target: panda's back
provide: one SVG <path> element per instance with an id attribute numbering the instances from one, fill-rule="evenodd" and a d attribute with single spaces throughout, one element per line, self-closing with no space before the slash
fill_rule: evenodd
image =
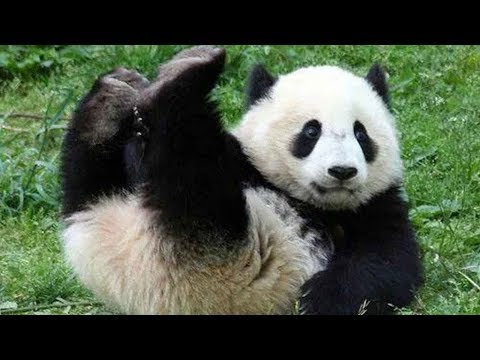
<path id="1" fill-rule="evenodd" d="M 305 228 L 305 222 L 291 205 L 277 192 L 261 187 L 248 187 L 244 191 L 249 219 L 247 238 L 240 249 L 224 252 L 212 248 L 208 257 L 209 249 L 198 251 L 182 248 L 187 241 L 166 235 L 167 231 L 162 231 L 161 216 L 143 207 L 140 195 L 118 195 L 100 199 L 86 210 L 75 213 L 67 221 L 67 226 L 63 234 L 67 258 L 84 284 L 109 305 L 125 313 L 146 314 L 243 314 L 288 313 L 293 310 L 302 284 L 315 273 L 325 268 L 331 252 L 327 239 L 322 239 L 320 234 Z"/>

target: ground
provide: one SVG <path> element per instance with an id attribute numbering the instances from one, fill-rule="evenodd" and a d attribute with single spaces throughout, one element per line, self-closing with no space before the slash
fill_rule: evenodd
<path id="1" fill-rule="evenodd" d="M 416 229 L 426 271 L 426 282 L 412 306 L 401 310 L 402 314 L 480 314 L 480 46 L 227 46 L 228 60 L 225 73 L 214 95 L 220 100 L 226 126 L 230 126 L 240 119 L 244 106 L 244 85 L 248 70 L 254 63 L 262 62 L 275 74 L 285 73 L 301 66 L 323 64 L 339 65 L 360 74 L 366 74 L 372 63 L 378 61 L 388 70 L 393 102 L 393 111 L 397 119 L 406 171 L 406 188 L 411 208 L 411 216 Z M 0 313 L 81 314 L 110 313 L 76 279 L 63 260 L 59 231 L 60 187 L 58 170 L 59 152 L 66 121 L 79 97 L 89 89 L 96 77 L 118 66 L 134 68 L 152 78 L 159 64 L 184 47 L 180 46 L 111 46 L 52 48 L 46 54 L 42 49 L 23 47 L 19 49 L 0 46 Z M 15 113 L 37 114 L 39 118 L 14 117 Z M 21 63 L 13 58 L 13 54 L 27 59 Z"/>

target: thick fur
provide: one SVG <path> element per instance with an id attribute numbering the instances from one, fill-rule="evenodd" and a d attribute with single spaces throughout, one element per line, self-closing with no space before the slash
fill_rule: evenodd
<path id="1" fill-rule="evenodd" d="M 390 108 L 390 96 L 385 72 L 379 63 L 377 63 L 372 66 L 367 75 L 366 79 L 372 86 L 374 90 L 382 99 L 386 105 Z"/>
<path id="2" fill-rule="evenodd" d="M 84 284 L 107 303 L 123 312 L 145 314 L 214 313 L 288 313 L 293 309 L 302 285 L 315 273 L 325 268 L 332 251 L 331 243 L 320 225 L 314 226 L 300 216 L 288 197 L 277 191 L 250 164 L 237 140 L 221 127 L 215 104 L 208 100 L 208 94 L 216 83 L 223 68 L 225 51 L 206 47 L 187 50 L 160 68 L 158 78 L 149 86 L 129 99 L 138 109 L 145 130 L 139 138 L 135 137 L 135 117 L 126 111 L 111 117 L 113 131 L 94 145 L 77 124 L 89 120 L 88 99 L 103 98 L 103 88 L 95 86 L 80 106 L 65 139 L 63 164 L 64 172 L 64 197 L 67 228 L 63 234 L 67 258 Z M 143 146 L 130 147 L 132 138 Z"/>
<path id="3" fill-rule="evenodd" d="M 194 50 L 175 58 L 160 70 L 160 80 L 164 72 L 175 73 L 171 80 L 161 82 L 160 86 L 153 85 L 155 94 L 150 97 L 150 92 L 138 109 L 148 119 L 154 119 L 149 123 L 151 141 L 146 145 L 144 165 L 147 173 L 146 205 L 154 209 L 161 207 L 163 221 L 169 222 L 169 230 L 180 236 L 190 236 L 194 239 L 216 239 L 212 234 L 220 233 L 231 240 L 226 245 L 234 245 L 235 240 L 240 241 L 245 238 L 247 223 L 246 205 L 240 176 L 233 158 L 234 149 L 221 125 L 220 118 L 216 110 L 216 105 L 207 98 L 223 69 L 225 53 L 216 49 L 199 57 L 195 47 Z M 191 58 L 187 55 L 195 50 Z"/>
<path id="4" fill-rule="evenodd" d="M 82 282 L 107 303 L 125 313 L 156 314 L 236 314 L 289 313 L 299 297 L 302 312 L 309 314 L 356 314 L 364 300 L 371 301 L 368 313 L 382 312 L 389 303 L 399 307 L 408 304 L 421 278 L 417 246 L 408 220 L 406 207 L 397 190 L 402 181 L 402 170 L 393 118 L 371 82 L 334 67 L 308 67 L 277 79 L 258 66 L 250 76 L 248 96 L 249 109 L 239 126 L 230 133 L 223 129 L 216 104 L 208 98 L 223 69 L 225 58 L 224 50 L 207 47 L 196 47 L 182 52 L 160 67 L 158 77 L 151 84 L 138 74 L 122 69 L 102 77 L 80 104 L 65 138 L 63 163 L 65 231 L 63 235 L 66 255 Z M 292 142 L 312 118 L 322 123 L 322 134 L 302 159 L 292 156 Z M 356 190 L 351 192 L 321 193 L 334 181 L 324 173 L 336 165 L 355 166 L 359 173 L 346 183 Z M 369 160 L 368 151 L 355 137 L 354 124 L 357 118 L 365 128 L 373 150 Z"/>
<path id="5" fill-rule="evenodd" d="M 402 182 L 402 167 L 398 142 L 393 118 L 380 97 L 366 80 L 342 69 L 329 66 L 319 66 L 300 69 L 289 74 L 281 76 L 269 91 L 268 95 L 252 106 L 234 132 L 254 165 L 269 181 L 283 189 L 294 197 L 311 203 L 321 208 L 333 208 L 342 209 L 354 208 L 366 202 L 374 195 L 384 191 L 393 184 Z M 354 194 L 346 192 L 319 195 L 315 187 L 310 185 L 313 180 L 326 188 L 335 185 L 328 173 L 328 168 L 335 165 L 352 166 L 358 168 L 358 175 L 348 183 L 355 190 Z M 291 145 L 306 123 L 314 118 L 322 124 L 322 133 L 311 154 L 302 160 L 292 155 Z M 354 136 L 354 125 L 357 120 L 361 121 L 374 141 L 381 145 L 374 162 L 368 163 L 365 158 L 360 145 Z"/>
<path id="6" fill-rule="evenodd" d="M 262 64 L 256 64 L 250 73 L 249 78 L 247 84 L 247 108 L 249 108 L 268 95 L 269 91 L 278 79 L 269 74 Z"/>
<path id="7" fill-rule="evenodd" d="M 130 186 L 124 154 L 125 150 L 125 145 L 130 139 L 132 132 L 131 124 L 133 119 L 132 108 L 138 99 L 139 91 L 148 85 L 148 81 L 136 72 L 120 68 L 96 80 L 92 89 L 81 101 L 69 126 L 63 145 L 62 171 L 64 200 L 63 207 L 64 214 L 67 215 L 79 210 L 87 203 L 99 195 L 112 193 Z"/>
<path id="8" fill-rule="evenodd" d="M 388 110 L 389 98 L 385 74 L 379 65 L 374 65 L 365 78 L 358 77 L 344 70 L 328 66 L 303 68 L 286 75 L 251 93 L 252 105 L 234 132 L 254 165 L 268 180 L 293 197 L 313 205 L 315 210 L 305 215 L 315 223 L 324 222 L 334 239 L 335 251 L 326 270 L 318 273 L 304 285 L 301 306 L 302 314 L 338 314 L 383 313 L 396 307 L 406 306 L 412 301 L 414 292 L 422 283 L 422 272 L 417 244 L 408 217 L 407 207 L 398 190 L 402 183 L 402 166 L 394 119 Z M 340 182 L 328 172 L 333 166 L 354 167 L 358 174 L 350 180 L 339 183 L 349 190 L 327 191 Z M 312 124 L 319 123 L 320 135 L 312 141 L 301 137 L 303 129 Z M 251 83 L 265 84 L 262 79 L 275 78 L 263 70 L 251 73 L 253 77 L 258 76 L 260 81 L 250 78 Z M 361 141 L 355 136 L 358 130 L 367 134 Z"/>
<path id="9" fill-rule="evenodd" d="M 414 233 L 409 221 L 407 207 L 401 196 L 399 188 L 394 186 L 384 192 L 377 195 L 366 204 L 353 211 L 326 212 L 324 220 L 332 227 L 339 226 L 343 233 L 337 237 L 335 243 L 335 253 L 326 270 L 318 273 L 303 286 L 304 295 L 301 300 L 301 312 L 311 314 L 355 314 L 361 312 L 361 308 L 369 314 L 379 314 L 392 312 L 396 308 L 400 308 L 409 305 L 414 297 L 414 292 L 422 283 L 422 270 L 419 260 L 419 252 Z"/>
<path id="10" fill-rule="evenodd" d="M 306 234 L 302 233 L 303 221 L 280 195 L 268 190 L 251 190 L 245 192 L 249 216 L 249 225 L 243 246 L 234 251 L 223 248 L 221 243 L 211 246 L 204 243 L 205 239 L 185 239 L 170 235 L 167 223 L 158 220 L 157 216 L 161 216 L 161 208 L 156 213 L 144 206 L 142 197 L 120 195 L 101 199 L 86 210 L 76 213 L 67 220 L 68 227 L 64 234 L 66 255 L 81 281 L 101 299 L 115 309 L 128 314 L 284 314 L 292 311 L 303 283 L 316 272 L 325 268 L 329 249 L 321 249 L 315 241 L 316 234 L 313 230 Z M 227 247 L 229 238 L 224 238 L 224 243 Z M 204 246 L 198 246 L 198 242 L 203 242 Z"/>

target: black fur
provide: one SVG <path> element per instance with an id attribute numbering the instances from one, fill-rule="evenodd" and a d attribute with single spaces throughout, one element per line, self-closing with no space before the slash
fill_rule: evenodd
<path id="1" fill-rule="evenodd" d="M 368 163 L 370 163 L 374 161 L 378 152 L 378 147 L 374 140 L 370 138 L 364 126 L 361 122 L 357 121 L 354 124 L 354 132 L 356 136 L 365 158 Z M 357 135 L 357 131 L 363 135 L 360 139 Z"/>
<path id="2" fill-rule="evenodd" d="M 66 135 L 63 148 L 64 211 L 66 215 L 79 210 L 87 203 L 99 195 L 131 189 L 141 183 L 146 196 L 146 206 L 161 212 L 162 231 L 169 231 L 193 242 L 215 242 L 221 249 L 233 246 L 243 239 L 248 225 L 248 219 L 243 188 L 262 186 L 281 193 L 285 193 L 267 182 L 245 155 L 238 141 L 222 128 L 216 104 L 207 98 L 217 82 L 224 65 L 225 52 L 220 52 L 207 61 L 190 67 L 159 88 L 152 102 L 142 103 L 139 109 L 147 130 L 140 136 L 136 136 L 135 117 L 128 112 L 112 120 L 120 123 L 118 132 L 96 145 L 89 144 L 82 135 L 84 124 L 94 121 L 88 107 L 88 100 L 103 95 L 98 83 L 81 103 Z M 323 212 L 313 206 L 287 196 L 291 204 L 306 221 L 303 231 L 313 228 L 323 234 L 325 238 L 334 237 L 336 252 L 328 268 L 317 274 L 303 286 L 302 306 L 309 314 L 355 314 L 365 299 L 373 301 L 367 311 L 375 313 L 388 309 L 387 302 L 399 307 L 407 305 L 413 299 L 413 292 L 422 282 L 422 274 L 414 234 L 410 226 L 406 205 L 401 199 L 397 187 L 377 196 L 356 212 Z M 275 80 L 264 69 L 258 68 L 252 72 L 249 88 L 249 105 L 265 96 Z"/>
<path id="3" fill-rule="evenodd" d="M 370 69 L 365 79 L 371 84 L 373 88 L 379 95 L 387 106 L 390 107 L 390 96 L 385 72 L 381 66 L 376 62 Z"/>
<path id="4" fill-rule="evenodd" d="M 123 149 L 123 155 L 125 171 L 127 179 L 127 183 L 132 187 L 136 185 L 144 182 L 146 178 L 145 171 L 143 164 L 143 157 L 144 157 L 146 141 L 145 138 L 137 136 L 132 136 L 126 143 Z"/>
<path id="5" fill-rule="evenodd" d="M 109 90 L 101 80 L 109 75 L 118 78 L 124 76 L 123 69 L 118 69 L 113 72 L 101 77 L 96 81 L 91 90 L 82 100 L 79 104 L 65 136 L 63 144 L 61 172 L 63 184 L 63 210 L 64 216 L 83 209 L 85 205 L 98 196 L 130 188 L 129 179 L 126 170 L 126 163 L 124 155 L 124 146 L 131 135 L 130 125 L 133 118 L 130 112 L 116 114 L 120 117 L 109 119 L 120 124 L 119 131 L 100 143 L 92 144 L 84 136 L 85 132 L 95 133 L 95 124 L 96 118 L 102 110 L 105 101 L 110 101 L 107 97 Z M 131 80 L 129 75 L 127 80 Z"/>
<path id="6" fill-rule="evenodd" d="M 316 120 L 309 120 L 304 126 L 302 132 L 296 135 L 292 144 L 291 151 L 292 155 L 296 157 L 301 159 L 307 157 L 313 150 L 319 138 L 321 131 L 321 124 Z M 319 133 L 318 137 L 313 137 L 315 138 L 310 137 L 305 134 L 305 129 L 310 126 L 316 126 Z"/>
<path id="7" fill-rule="evenodd" d="M 194 65 L 183 71 L 170 82 L 162 86 L 151 107 L 140 109 L 149 123 L 151 140 L 147 142 L 143 163 L 146 179 L 146 205 L 154 209 L 161 209 L 162 224 L 168 224 L 168 231 L 183 238 L 189 238 L 193 241 L 221 241 L 226 247 L 237 239 L 244 239 L 248 221 L 242 187 L 240 170 L 235 160 L 239 147 L 223 129 L 216 105 L 213 101 L 208 100 L 208 95 L 216 84 L 224 66 L 225 53 L 221 52 L 208 62 Z"/>
<path id="8" fill-rule="evenodd" d="M 78 134 L 72 130 L 67 133 L 64 141 L 63 162 L 62 170 L 63 174 L 63 194 L 64 192 L 63 212 L 65 216 L 82 209 L 85 205 L 96 197 L 105 194 L 109 194 L 127 187 L 127 178 L 124 170 L 124 161 L 120 139 L 113 139 L 107 144 L 91 147 L 79 139 Z"/>
<path id="9" fill-rule="evenodd" d="M 102 97 L 102 89 L 96 84 L 80 104 L 64 140 L 63 151 L 64 212 L 66 216 L 85 207 L 83 206 L 100 195 L 134 189 L 140 183 L 146 196 L 145 205 L 161 212 L 161 224 L 169 226 L 163 230 L 193 241 L 222 241 L 222 248 L 231 245 L 238 239 L 245 239 L 244 233 L 248 224 L 243 188 L 248 182 L 249 186 L 263 184 L 264 180 L 248 161 L 237 140 L 223 129 L 216 104 L 208 99 L 209 93 L 216 84 L 224 66 L 225 54 L 223 50 L 209 61 L 194 65 L 183 71 L 171 81 L 161 86 L 152 101 L 139 105 L 140 115 L 143 119 L 145 136 L 136 136 L 135 118 L 132 113 L 121 119 L 110 119 L 121 123 L 119 132 L 101 144 L 94 146 L 81 139 L 79 127 L 87 121 L 92 122 L 96 119 L 85 118 L 93 113 L 88 107 L 89 99 Z"/>
<path id="10" fill-rule="evenodd" d="M 267 96 L 272 86 L 276 83 L 277 79 L 273 76 L 265 69 L 262 64 L 255 65 L 250 73 L 247 84 L 247 109 L 258 102 L 258 101 Z"/>
<path id="11" fill-rule="evenodd" d="M 318 273 L 303 286 L 304 296 L 301 300 L 301 306 L 307 314 L 357 314 L 364 300 L 370 301 L 366 314 L 384 313 L 392 310 L 388 303 L 400 308 L 410 304 L 414 296 L 414 292 L 422 283 L 423 277 L 418 248 L 408 217 L 407 207 L 400 195 L 400 190 L 394 186 L 382 194 L 376 196 L 366 205 L 360 207 L 357 211 L 337 212 L 328 212 L 324 214 L 324 220 L 330 227 L 339 226 L 342 230 L 342 238 L 337 238 L 334 257 L 326 270 Z"/>

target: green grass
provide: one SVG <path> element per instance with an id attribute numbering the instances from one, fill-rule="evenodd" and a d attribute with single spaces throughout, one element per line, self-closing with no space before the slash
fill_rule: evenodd
<path id="1" fill-rule="evenodd" d="M 406 170 L 406 186 L 411 206 L 411 214 L 418 236 L 426 271 L 426 282 L 413 305 L 401 312 L 408 314 L 480 314 L 480 48 L 454 46 L 229 46 L 226 71 L 214 95 L 220 100 L 225 122 L 229 126 L 240 120 L 244 102 L 243 89 L 248 70 L 255 62 L 264 62 L 273 73 L 284 73 L 304 65 L 325 64 L 339 65 L 365 75 L 372 62 L 379 61 L 389 70 L 394 112 L 398 121 Z M 45 58 L 33 57 L 42 64 L 37 72 L 34 61 L 30 71 L 19 71 L 11 62 L 8 69 L 0 69 L 0 103 L 0 113 L 25 112 L 41 114 L 44 118 L 39 120 L 0 117 L 0 308 L 33 308 L 19 313 L 102 313 L 109 311 L 96 302 L 90 293 L 80 285 L 64 262 L 58 235 L 60 230 L 59 215 L 60 188 L 58 175 L 59 153 L 65 122 L 62 118 L 69 116 L 75 103 L 89 88 L 97 76 L 119 65 L 133 68 L 153 77 L 159 64 L 183 47 L 179 46 L 107 46 L 69 49 L 68 61 L 56 61 L 45 66 Z M 34 309 L 34 306 L 56 304 L 62 307 Z M 58 59 L 50 51 L 47 59 Z M 74 306 L 62 306 L 67 302 Z"/>

